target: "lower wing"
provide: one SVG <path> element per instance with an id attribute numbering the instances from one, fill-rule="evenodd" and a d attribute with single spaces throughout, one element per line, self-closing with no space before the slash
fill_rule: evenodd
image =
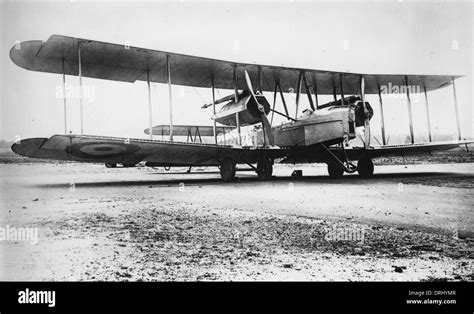
<path id="1" fill-rule="evenodd" d="M 22 140 L 12 146 L 12 150 L 19 155 L 35 158 L 85 162 L 135 164 L 142 161 L 151 162 L 157 165 L 162 165 L 166 166 L 177 165 L 189 166 L 194 165 L 219 165 L 224 158 L 231 158 L 238 163 L 255 163 L 263 156 L 271 158 L 278 158 L 286 156 L 286 149 L 262 148 L 255 149 L 230 146 L 188 142 L 177 142 L 154 140 L 121 138 L 83 135 L 55 135 L 49 138 L 34 138 Z"/>
<path id="2" fill-rule="evenodd" d="M 427 154 L 438 151 L 443 151 L 448 150 L 472 143 L 474 141 L 465 141 L 451 142 L 444 142 L 424 143 L 400 145 L 390 145 L 370 147 L 366 150 L 364 147 L 343 148 L 336 146 L 330 147 L 329 150 L 340 159 L 344 160 L 346 155 L 348 160 L 358 160 L 367 156 L 372 159 L 383 157 L 392 157 Z M 281 163 L 304 163 L 319 162 L 323 163 L 328 162 L 328 158 L 330 158 L 326 150 L 319 144 L 314 145 L 314 146 L 291 151 Z"/>
<path id="3" fill-rule="evenodd" d="M 35 138 L 27 139 L 13 145 L 12 150 L 16 153 L 27 157 L 56 160 L 102 163 L 111 163 L 134 164 L 143 161 L 165 166 L 181 165 L 185 166 L 198 165 L 216 166 L 225 158 L 231 158 L 238 163 L 254 163 L 264 156 L 275 159 L 286 157 L 282 163 L 327 162 L 328 156 L 320 144 L 309 147 L 289 149 L 271 148 L 260 148 L 256 149 L 241 147 L 190 142 L 178 142 L 154 140 L 82 135 L 55 135 L 49 138 Z M 344 150 L 339 147 L 331 147 L 330 150 L 339 158 L 345 158 L 344 153 L 349 160 L 356 160 L 367 156 L 371 158 L 414 155 L 454 149 L 460 145 L 472 143 L 472 140 L 462 142 L 442 142 L 370 147 L 366 150 L 360 146 Z"/>
<path id="4" fill-rule="evenodd" d="M 393 145 L 379 146 L 367 148 L 367 153 L 364 148 L 360 147 L 356 147 L 346 151 L 349 159 L 355 160 L 359 159 L 367 154 L 371 158 L 387 157 L 404 156 L 425 154 L 429 154 L 433 152 L 440 151 L 444 151 L 459 147 L 461 145 L 469 144 L 473 141 L 463 141 L 455 142 L 452 141 L 448 142 L 443 142 L 421 143 L 413 144 Z"/>

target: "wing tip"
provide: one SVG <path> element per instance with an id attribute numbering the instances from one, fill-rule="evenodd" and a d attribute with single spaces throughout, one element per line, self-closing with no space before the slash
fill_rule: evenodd
<path id="1" fill-rule="evenodd" d="M 48 138 L 28 138 L 30 139 L 25 139 L 13 144 L 10 149 L 15 153 L 22 156 L 28 157 L 32 157 L 34 156 L 34 152 L 38 150 L 41 146 L 47 139 Z"/>
<path id="2" fill-rule="evenodd" d="M 29 70 L 35 70 L 31 63 L 34 56 L 32 57 L 29 51 L 36 46 L 40 47 L 44 42 L 40 40 L 30 40 L 28 41 L 16 42 L 11 48 L 9 52 L 9 56 L 11 61 L 16 65 L 22 68 Z"/>

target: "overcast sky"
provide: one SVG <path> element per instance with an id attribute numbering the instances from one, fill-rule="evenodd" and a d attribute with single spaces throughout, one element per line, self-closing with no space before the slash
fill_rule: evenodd
<path id="1" fill-rule="evenodd" d="M 56 88 L 62 84 L 61 75 L 33 72 L 18 67 L 9 59 L 9 51 L 16 41 L 35 40 L 47 40 L 50 35 L 57 34 L 188 54 L 233 61 L 262 63 L 338 71 L 405 74 L 432 74 L 467 75 L 456 82 L 463 135 L 472 135 L 473 118 L 472 107 L 472 22 L 473 10 L 471 2 L 418 2 L 406 1 L 382 2 L 378 1 L 304 2 L 295 1 L 265 2 L 249 1 L 245 2 L 165 1 L 110 1 L 55 1 L 41 2 L 1 0 L 1 119 L 0 138 L 11 140 L 18 135 L 22 138 L 45 137 L 64 132 L 62 99 L 56 97 Z M 94 88 L 94 100 L 84 102 L 84 134 L 139 137 L 146 137 L 142 130 L 148 126 L 148 109 L 146 83 L 129 84 L 84 78 L 83 83 Z M 210 90 L 174 86 L 174 124 L 211 124 L 210 111 L 201 109 L 201 105 L 211 99 Z M 429 94 L 433 130 L 434 134 L 449 133 L 456 134 L 452 86 Z M 408 134 L 406 101 L 402 98 L 384 100 L 387 133 L 394 137 Z M 169 123 L 167 86 L 153 83 L 153 124 Z M 414 127 L 417 141 L 426 139 L 426 122 L 424 97 L 415 95 L 413 103 Z M 80 131 L 79 100 L 68 100 L 68 129 L 75 133 Z M 380 118 L 377 97 L 373 96 L 368 98 L 374 107 L 373 132 L 379 132 Z M 78 77 L 67 77 L 68 84 L 78 84 Z M 230 91 L 219 91 L 218 96 L 226 96 Z M 294 101 L 294 95 L 288 95 L 288 102 Z M 321 97 L 320 103 L 330 98 Z"/>

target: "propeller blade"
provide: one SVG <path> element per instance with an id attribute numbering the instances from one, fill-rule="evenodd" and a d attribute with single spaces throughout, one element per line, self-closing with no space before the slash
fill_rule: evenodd
<path id="1" fill-rule="evenodd" d="M 245 69 L 245 77 L 247 85 L 248 88 L 252 96 L 258 107 L 262 121 L 263 125 L 263 134 L 265 138 L 265 135 L 268 139 L 269 144 L 272 146 L 274 145 L 274 139 L 273 134 L 271 130 L 271 126 L 269 122 L 265 113 L 264 107 L 259 103 L 254 93 L 250 77 L 247 71 Z"/>
<path id="2" fill-rule="evenodd" d="M 264 108 L 258 101 L 254 93 L 250 77 L 247 71 L 245 69 L 245 77 L 247 85 L 248 88 L 253 98 L 257 104 L 258 108 L 258 110 L 264 114 L 265 114 L 264 109 Z"/>
<path id="3" fill-rule="evenodd" d="M 253 95 L 254 95 L 253 90 L 253 89 L 250 77 L 247 71 L 245 70 L 244 72 L 247 86 L 252 94 Z"/>

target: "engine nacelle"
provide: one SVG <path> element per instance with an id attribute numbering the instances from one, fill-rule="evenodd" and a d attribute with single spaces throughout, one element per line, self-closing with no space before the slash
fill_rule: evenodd
<path id="1" fill-rule="evenodd" d="M 299 121 L 287 123 L 277 127 L 273 128 L 273 132 L 275 141 L 275 145 L 283 147 L 294 146 L 308 146 L 320 143 L 325 143 L 330 145 L 342 142 L 344 140 L 349 140 L 356 137 L 355 130 L 355 125 L 354 112 L 347 107 L 335 108 L 334 107 L 313 112 L 308 110 L 305 115 L 298 118 Z"/>
<path id="2" fill-rule="evenodd" d="M 249 92 L 239 95 L 239 100 L 236 104 L 234 100 L 222 106 L 221 110 L 215 115 L 214 119 L 219 123 L 223 125 L 237 127 L 236 114 L 238 114 L 240 126 L 244 126 L 256 124 L 262 121 L 259 110 L 257 104 Z M 257 100 L 264 108 L 266 114 L 270 113 L 270 105 L 266 99 L 263 95 L 256 95 Z"/>

